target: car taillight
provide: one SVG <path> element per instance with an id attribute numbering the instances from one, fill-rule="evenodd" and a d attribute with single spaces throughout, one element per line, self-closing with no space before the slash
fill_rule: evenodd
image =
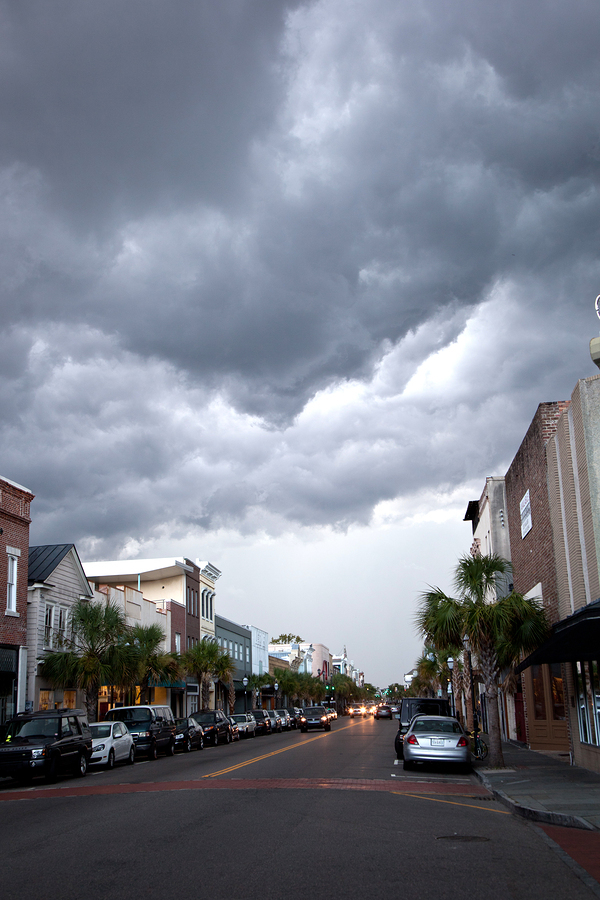
<path id="1" fill-rule="evenodd" d="M 465 747 L 469 745 L 465 736 L 461 736 L 457 744 L 457 747 Z"/>
<path id="2" fill-rule="evenodd" d="M 406 739 L 406 743 L 410 744 L 411 745 L 419 745 L 416 737 L 413 733 Z"/>

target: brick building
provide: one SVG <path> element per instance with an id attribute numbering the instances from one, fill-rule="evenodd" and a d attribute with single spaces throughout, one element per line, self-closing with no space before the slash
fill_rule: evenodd
<path id="1" fill-rule="evenodd" d="M 551 624 L 559 621 L 558 590 L 549 494 L 546 449 L 548 441 L 555 435 L 560 417 L 570 404 L 567 400 L 540 404 L 524 438 L 505 476 L 508 521 L 515 592 L 542 600 Z M 550 665 L 533 665 L 525 671 L 523 681 L 523 698 L 527 732 L 525 737 L 532 749 L 568 750 L 569 742 L 565 711 L 563 678 L 560 663 Z"/>
<path id="2" fill-rule="evenodd" d="M 578 381 L 569 405 L 565 404 L 552 435 L 547 439 L 546 452 L 548 503 L 555 565 L 554 583 L 553 628 L 549 640 L 522 663 L 521 668 L 534 689 L 533 723 L 535 728 L 543 714 L 550 727 L 564 717 L 564 728 L 569 727 L 569 747 L 576 763 L 600 772 L 600 571 L 600 375 Z M 536 672 L 540 682 L 536 691 Z"/>
<path id="3" fill-rule="evenodd" d="M 27 677 L 27 596 L 30 505 L 34 496 L 28 489 L 5 478 L 0 478 L 0 589 L 3 599 L 0 618 L 0 725 L 16 712 L 25 710 Z"/>

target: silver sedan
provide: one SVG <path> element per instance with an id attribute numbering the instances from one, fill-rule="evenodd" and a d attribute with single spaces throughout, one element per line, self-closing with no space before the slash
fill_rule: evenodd
<path id="1" fill-rule="evenodd" d="M 451 717 L 431 716 L 422 715 L 413 717 L 403 741 L 404 769 L 412 769 L 417 762 L 451 763 L 458 765 L 465 771 L 469 771 L 471 767 L 469 737 L 457 720 Z"/>

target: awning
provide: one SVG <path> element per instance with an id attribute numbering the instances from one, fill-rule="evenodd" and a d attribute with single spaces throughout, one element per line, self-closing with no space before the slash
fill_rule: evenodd
<path id="1" fill-rule="evenodd" d="M 553 626 L 550 638 L 516 667 L 517 674 L 535 664 L 586 661 L 600 659 L 600 599 L 589 604 L 570 616 Z"/>

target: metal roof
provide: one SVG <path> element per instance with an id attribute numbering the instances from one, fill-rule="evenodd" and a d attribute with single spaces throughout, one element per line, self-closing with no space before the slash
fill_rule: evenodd
<path id="1" fill-rule="evenodd" d="M 29 547 L 28 578 L 28 583 L 44 582 L 51 574 L 72 548 L 74 548 L 74 544 L 69 544 L 49 545 L 45 545 Z"/>

